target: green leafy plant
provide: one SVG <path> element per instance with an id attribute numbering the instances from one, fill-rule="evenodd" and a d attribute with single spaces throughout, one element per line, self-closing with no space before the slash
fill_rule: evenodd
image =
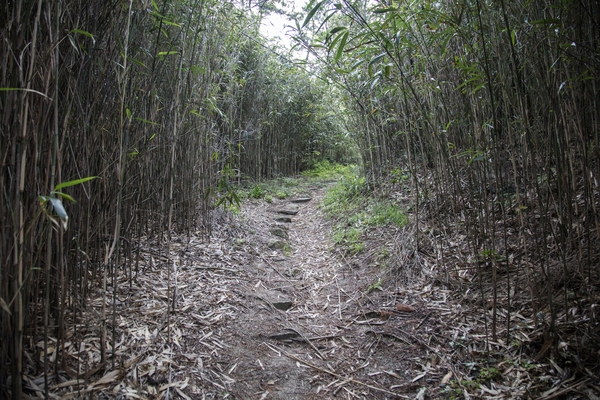
<path id="1" fill-rule="evenodd" d="M 391 183 L 403 183 L 407 181 L 409 177 L 409 173 L 400 167 L 396 167 L 390 171 L 391 181 Z"/>
<path id="2" fill-rule="evenodd" d="M 496 368 L 492 367 L 487 367 L 489 368 L 484 368 L 480 370 L 479 375 L 477 379 L 478 382 L 485 383 L 498 379 L 502 375 L 500 371 Z"/>
<path id="3" fill-rule="evenodd" d="M 292 248 L 287 244 L 285 244 L 282 250 L 284 256 L 289 257 L 292 255 Z"/>
<path id="4" fill-rule="evenodd" d="M 280 190 L 275 193 L 275 197 L 282 200 L 287 198 L 291 195 L 286 191 Z"/>
<path id="5" fill-rule="evenodd" d="M 264 197 L 266 192 L 264 188 L 260 185 L 259 184 L 255 184 L 249 192 L 248 195 L 251 198 L 256 199 L 260 199 Z"/>
<path id="6" fill-rule="evenodd" d="M 217 191 L 220 196 L 215 204 L 215 207 L 223 206 L 224 209 L 239 209 L 240 205 L 240 200 L 239 196 L 236 191 L 236 187 L 231 183 L 231 179 L 235 178 L 235 172 L 228 163 L 226 164 L 220 174 L 218 182 L 218 187 Z"/>
<path id="7" fill-rule="evenodd" d="M 380 290 L 382 285 L 382 280 L 380 277 L 376 282 L 368 286 L 367 290 L 369 293 L 374 291 L 376 290 Z"/>

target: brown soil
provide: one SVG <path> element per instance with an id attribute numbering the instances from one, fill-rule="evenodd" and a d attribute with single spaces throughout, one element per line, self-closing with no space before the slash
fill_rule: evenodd
<path id="1" fill-rule="evenodd" d="M 253 262 L 242 267 L 246 280 L 235 286 L 234 292 L 238 295 L 239 312 L 223 327 L 223 338 L 229 347 L 218 359 L 226 373 L 230 370 L 231 383 L 227 386 L 228 392 L 238 398 L 306 399 L 339 397 L 374 398 L 392 398 L 401 397 L 400 393 L 416 392 L 421 384 L 410 382 L 422 370 L 415 360 L 425 355 L 424 350 L 408 338 L 394 338 L 394 324 L 401 324 L 405 330 L 411 330 L 427 315 L 418 311 L 406 314 L 395 312 L 395 304 L 405 301 L 394 294 L 369 294 L 369 287 L 377 273 L 366 266 L 359 268 L 350 267 L 332 253 L 332 245 L 329 239 L 329 227 L 317 209 L 324 190 L 313 192 L 313 200 L 302 206 L 289 225 L 291 251 L 286 257 L 280 250 L 267 251 L 265 245 L 274 239 L 268 235 L 282 202 L 252 204 L 246 207 L 243 214 L 256 233 L 248 239 L 249 244 L 259 242 Z M 260 294 L 261 289 L 281 292 L 292 299 L 292 307 L 286 311 L 279 310 Z M 382 315 L 382 308 L 390 309 L 389 314 Z"/>

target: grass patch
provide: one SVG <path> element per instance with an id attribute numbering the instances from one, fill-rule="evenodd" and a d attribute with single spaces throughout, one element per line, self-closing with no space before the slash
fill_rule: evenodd
<path id="1" fill-rule="evenodd" d="M 366 248 L 363 239 L 364 233 L 371 229 L 382 226 L 394 226 L 401 227 L 407 224 L 406 215 L 398 206 L 388 201 L 377 200 L 372 197 L 371 192 L 364 178 L 358 175 L 357 170 L 345 170 L 343 175 L 338 182 L 326 195 L 323 202 L 322 208 L 329 217 L 336 221 L 333 231 L 333 240 L 335 244 L 341 247 L 351 254 L 357 254 Z"/>
<path id="2" fill-rule="evenodd" d="M 315 163 L 312 169 L 302 172 L 302 175 L 306 177 L 317 178 L 328 180 L 329 179 L 336 179 L 346 174 L 355 167 L 352 165 L 344 165 L 331 163 L 327 160 Z"/>
<path id="3" fill-rule="evenodd" d="M 368 224 L 372 226 L 395 225 L 399 227 L 405 226 L 407 222 L 406 215 L 394 204 L 383 202 L 376 202 L 371 208 L 370 219 L 369 217 Z"/>
<path id="4" fill-rule="evenodd" d="M 282 200 L 287 198 L 291 196 L 290 192 L 289 192 L 285 190 L 280 190 L 275 193 L 275 197 Z"/>
<path id="5" fill-rule="evenodd" d="M 236 187 L 236 191 L 240 198 L 258 200 L 263 199 L 270 203 L 275 199 L 284 200 L 291 197 L 307 195 L 310 193 L 309 187 L 319 186 L 324 187 L 327 181 L 334 179 L 338 179 L 342 176 L 351 174 L 355 166 L 344 166 L 326 162 L 317 163 L 314 169 L 303 172 L 299 177 L 283 177 L 260 182 L 246 182 Z"/>

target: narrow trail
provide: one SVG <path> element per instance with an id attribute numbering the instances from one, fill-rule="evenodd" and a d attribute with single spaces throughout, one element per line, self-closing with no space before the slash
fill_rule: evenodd
<path id="1" fill-rule="evenodd" d="M 116 343 L 114 349 L 108 347 L 106 365 L 100 363 L 100 332 L 103 296 L 99 290 L 86 311 L 76 315 L 75 331 L 70 333 L 64 350 L 70 361 L 63 371 L 51 376 L 52 392 L 59 398 L 210 399 L 214 398 L 259 399 L 375 399 L 414 398 L 421 387 L 438 384 L 448 369 L 436 367 L 435 351 L 417 331 L 425 331 L 431 311 L 426 310 L 420 297 L 400 290 L 394 292 L 373 290 L 373 277 L 377 276 L 378 267 L 350 265 L 332 251 L 328 224 L 317 208 L 325 193 L 324 187 L 312 187 L 309 202 L 293 203 L 295 199 L 245 202 L 239 216 L 221 215 L 212 239 L 208 243 L 199 234 L 175 238 L 169 258 L 153 238 L 142 240 L 138 270 L 130 280 L 128 271 L 117 281 L 115 318 L 107 318 L 109 343 Z M 29 388 L 38 393 L 43 377 L 28 376 Z M 288 243 L 284 249 L 271 248 L 277 239 Z M 108 310 L 113 310 L 112 295 L 105 302 Z M 277 218 L 289 218 L 290 222 L 278 222 Z"/>
<path id="2" fill-rule="evenodd" d="M 239 340 L 231 354 L 230 365 L 237 365 L 231 389 L 237 398 L 248 397 L 283 399 L 329 398 L 337 395 L 341 398 L 395 398 L 394 391 L 389 389 L 392 385 L 402 383 L 402 378 L 398 379 L 396 369 L 404 367 L 399 352 L 403 344 L 389 343 L 379 350 L 374 349 L 380 339 L 376 333 L 380 320 L 369 324 L 369 317 L 360 313 L 369 302 L 365 295 L 368 285 L 361 273 L 346 267 L 331 251 L 327 224 L 316 208 L 324 194 L 322 189 L 313 193 L 311 202 L 301 204 L 287 227 L 291 248 L 289 257 L 282 256 L 281 250 L 258 255 L 256 263 L 246 270 L 251 282 L 244 288 L 246 311 L 227 327 Z M 275 220 L 289 210 L 289 201 L 273 204 L 256 204 L 244 213 L 259 236 L 266 238 Z M 285 308 L 288 300 L 292 306 L 284 312 L 278 308 Z"/>

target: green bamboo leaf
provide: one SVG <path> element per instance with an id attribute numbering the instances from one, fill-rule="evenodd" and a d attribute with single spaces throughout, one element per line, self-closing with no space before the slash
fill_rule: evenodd
<path id="1" fill-rule="evenodd" d="M 89 37 L 95 45 L 95 37 L 90 33 L 86 31 L 79 29 L 74 29 L 69 32 L 71 33 L 76 33 Z"/>
<path id="2" fill-rule="evenodd" d="M 165 52 L 158 52 L 158 57 L 165 57 L 163 56 L 178 54 L 178 51 L 167 51 Z"/>
<path id="3" fill-rule="evenodd" d="M 323 0 L 323 1 L 318 2 L 308 13 L 301 27 L 302 28 L 304 28 L 310 21 L 319 9 L 325 2 L 327 0 Z M 309 2 L 309 6 L 313 3 L 311 2 L 310 4 Z"/>
<path id="4" fill-rule="evenodd" d="M 390 7 L 386 8 L 383 8 L 374 10 L 373 13 L 378 14 L 380 14 L 394 11 L 398 11 L 398 9 L 394 7 Z"/>
<path id="5" fill-rule="evenodd" d="M 334 58 L 334 62 L 336 63 L 340 60 L 342 55 L 343 55 L 343 51 L 347 41 L 349 35 L 349 31 L 347 31 L 342 34 L 342 37 Z"/>
<path id="6" fill-rule="evenodd" d="M 375 57 L 369 62 L 368 67 L 370 67 L 379 61 L 384 57 L 385 57 L 387 53 L 382 53 Z"/>
<path id="7" fill-rule="evenodd" d="M 159 125 L 158 123 L 148 120 L 138 117 L 134 118 L 138 121 L 145 123 L 147 123 L 153 125 Z"/>
<path id="8" fill-rule="evenodd" d="M 476 76 L 471 78 L 470 78 L 461 83 L 457 88 L 458 90 L 466 89 L 466 87 L 472 83 L 483 81 L 481 76 Z M 484 86 L 485 86 L 485 83 L 481 83 L 471 92 L 474 93 L 480 89 Z"/>
<path id="9" fill-rule="evenodd" d="M 361 60 L 360 60 L 353 64 L 350 69 L 353 70 L 354 70 L 365 62 L 365 60 L 363 59 Z"/>
<path id="10" fill-rule="evenodd" d="M 334 13 L 330 13 L 323 21 L 317 30 L 318 33 L 321 29 L 329 20 L 331 18 L 335 15 L 337 15 Z"/>
<path id="11" fill-rule="evenodd" d="M 52 191 L 51 194 L 54 194 L 59 196 L 73 203 L 76 203 L 75 199 L 69 195 L 65 193 L 57 191 Z"/>
<path id="12" fill-rule="evenodd" d="M 373 90 L 374 88 L 378 83 L 380 79 L 379 75 L 377 78 L 373 80 L 372 84 L 370 85 L 370 89 Z"/>
<path id="13" fill-rule="evenodd" d="M 349 28 L 343 26 L 340 26 L 333 28 L 329 33 L 330 36 L 333 36 L 335 33 L 346 30 Z"/>
<path id="14" fill-rule="evenodd" d="M 130 110 L 127 107 L 126 110 L 126 115 L 128 119 L 131 119 L 132 114 Z"/>
<path id="15" fill-rule="evenodd" d="M 177 27 L 181 27 L 181 24 L 175 23 L 175 22 L 164 19 L 162 20 L 163 24 Z"/>
<path id="16" fill-rule="evenodd" d="M 144 68 L 146 68 L 145 64 L 144 64 L 140 61 L 134 58 L 130 57 L 129 56 L 129 60 L 138 65 Z"/>
<path id="17" fill-rule="evenodd" d="M 389 79 L 389 78 L 391 75 L 392 65 L 390 64 L 386 64 L 388 65 L 385 65 L 382 71 L 383 71 L 384 78 L 385 77 Z"/>
<path id="18" fill-rule="evenodd" d="M 338 42 L 341 38 L 343 34 L 338 34 L 329 45 L 327 48 L 329 53 L 333 52 L 333 50 Z"/>
<path id="19" fill-rule="evenodd" d="M 54 188 L 54 191 L 59 191 L 59 190 L 64 188 L 73 186 L 84 183 L 86 182 L 97 178 L 97 176 L 89 176 L 91 177 L 87 177 L 75 180 L 64 182 L 58 185 Z"/>

